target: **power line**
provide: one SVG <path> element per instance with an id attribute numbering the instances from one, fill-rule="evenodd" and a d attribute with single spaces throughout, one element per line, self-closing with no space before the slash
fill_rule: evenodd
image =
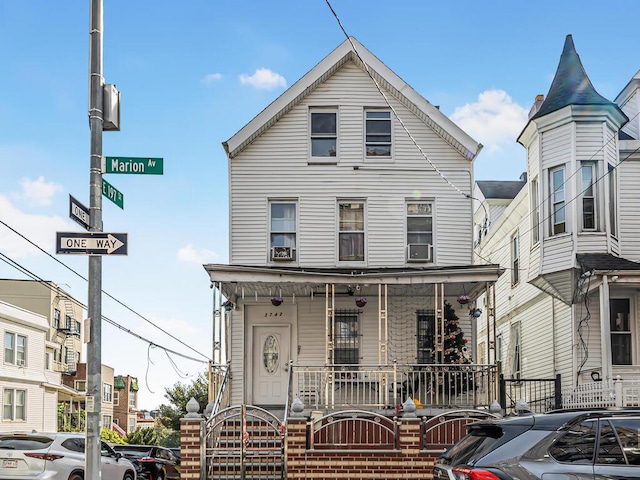
<path id="1" fill-rule="evenodd" d="M 167 335 L 189 349 L 205 358 L 209 361 L 208 357 L 182 341 L 164 329 L 145 317 L 104 290 L 101 290 L 103 294 L 111 299 L 134 314 Z M 0 218 L 0 223 L 46 255 L 83 280 L 88 282 L 87 278 L 82 275 L 55 257 L 15 229 L 2 220 Z"/>

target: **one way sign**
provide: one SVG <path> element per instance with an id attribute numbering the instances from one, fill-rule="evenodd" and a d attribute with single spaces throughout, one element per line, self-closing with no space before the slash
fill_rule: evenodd
<path id="1" fill-rule="evenodd" d="M 127 255 L 127 233 L 115 233 L 93 232 L 82 233 L 74 232 L 56 232 L 56 254 L 63 254 L 107 255 Z"/>

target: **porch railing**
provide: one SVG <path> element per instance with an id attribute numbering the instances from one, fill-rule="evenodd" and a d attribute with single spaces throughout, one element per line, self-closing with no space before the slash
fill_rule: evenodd
<path id="1" fill-rule="evenodd" d="M 324 411 L 348 408 L 361 408 L 370 410 L 393 409 L 410 396 L 419 408 L 488 408 L 492 401 L 497 399 L 497 367 L 493 365 L 469 364 L 432 364 L 410 365 L 393 364 L 389 365 L 346 365 L 316 366 L 293 365 L 292 396 L 300 399 L 307 409 Z"/>
<path id="2" fill-rule="evenodd" d="M 543 379 L 534 379 L 506 378 L 500 374 L 500 392 L 499 403 L 508 413 L 514 411 L 519 401 L 525 401 L 527 409 L 536 413 L 543 413 L 554 409 L 558 409 L 562 407 L 561 390 L 561 375 L 557 374 L 555 378 Z"/>
<path id="3" fill-rule="evenodd" d="M 586 383 L 563 389 L 562 394 L 562 404 L 563 408 L 590 408 L 613 407 L 640 407 L 640 380 L 636 379 L 632 380 L 623 380 L 618 378 L 614 381 L 597 381 Z"/>

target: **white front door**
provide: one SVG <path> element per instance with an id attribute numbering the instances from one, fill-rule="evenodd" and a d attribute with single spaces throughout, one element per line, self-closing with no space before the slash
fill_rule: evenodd
<path id="1" fill-rule="evenodd" d="M 291 329 L 289 325 L 253 325 L 253 363 L 252 367 L 253 373 L 252 377 L 253 405 L 284 405 L 286 401 L 289 369 Z"/>

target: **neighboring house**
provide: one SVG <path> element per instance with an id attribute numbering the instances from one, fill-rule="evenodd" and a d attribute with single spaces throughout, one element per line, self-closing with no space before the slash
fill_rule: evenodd
<path id="1" fill-rule="evenodd" d="M 101 394 L 101 427 L 109 429 L 113 429 L 112 425 L 114 421 L 114 369 L 102 363 L 101 368 L 102 389 Z M 70 405 L 71 412 L 77 417 L 82 411 L 86 411 L 87 363 L 78 363 L 75 375 L 68 375 L 63 377 L 63 382 L 78 391 L 83 393 L 83 398 L 79 401 Z"/>
<path id="2" fill-rule="evenodd" d="M 139 388 L 137 378 L 129 376 L 117 375 L 114 380 L 114 422 L 128 434 L 134 431 L 138 425 L 138 393 Z"/>
<path id="3" fill-rule="evenodd" d="M 497 263 L 510 267 L 496 284 L 494 318 L 479 318 L 477 344 L 488 362 L 501 361 L 503 373 L 510 378 L 552 378 L 560 373 L 565 393 L 563 400 L 568 406 L 576 396 L 573 386 L 580 385 L 580 389 L 609 388 L 613 380 L 637 381 L 640 371 L 640 245 L 640 205 L 637 187 L 640 181 L 640 72 L 633 77 L 613 102 L 597 93 L 586 73 L 569 34 L 547 97 L 538 95 L 529 115 L 529 121 L 517 140 L 527 151 L 526 182 L 492 182 L 494 188 L 488 193 L 489 182 L 478 182 L 475 195 L 484 207 L 475 209 L 475 223 L 481 226 L 477 231 L 476 263 Z M 510 198 L 501 199 L 498 191 L 511 190 Z M 591 395 L 591 401 L 612 397 Z M 636 384 L 635 402 L 640 401 Z"/>
<path id="4" fill-rule="evenodd" d="M 30 347 L 28 355 L 41 355 L 43 360 L 42 369 L 48 376 L 50 372 L 57 375 L 55 384 L 61 385 L 60 374 L 63 378 L 75 373 L 77 365 L 81 358 L 82 344 L 82 328 L 83 310 L 81 305 L 69 294 L 52 282 L 42 282 L 26 280 L 0 279 L 0 301 L 4 302 L 44 317 L 47 327 L 44 333 L 44 342 L 40 352 Z M 72 388 L 63 387 L 57 390 L 57 398 L 56 403 L 62 404 L 63 417 L 65 412 L 70 412 L 70 405 L 79 402 L 85 395 Z M 70 423 L 76 420 L 66 416 L 65 421 Z M 57 408 L 54 406 L 51 414 L 56 417 Z"/>
<path id="5" fill-rule="evenodd" d="M 59 396 L 75 393 L 61 385 L 61 374 L 46 367 L 45 354 L 46 337 L 49 331 L 47 319 L 43 316 L 10 304 L 0 301 L 0 328 L 2 337 L 2 361 L 0 365 L 0 388 L 2 397 L 2 410 L 0 418 L 0 432 L 33 431 L 57 431 L 57 408 Z"/>
<path id="6" fill-rule="evenodd" d="M 229 161 L 230 265 L 204 265 L 217 295 L 214 349 L 216 364 L 229 366 L 229 377 L 221 381 L 231 405 L 252 404 L 280 410 L 297 396 L 308 409 L 324 411 L 357 407 L 395 412 L 395 405 L 410 396 L 433 408 L 486 407 L 495 397 L 495 366 L 476 363 L 475 334 L 468 301 L 492 285 L 503 271 L 498 265 L 473 265 L 472 163 L 482 147 L 354 39 L 348 39 L 223 144 Z M 457 322 L 469 345 L 458 350 L 469 359 L 464 366 L 443 365 L 451 326 Z M 446 304 L 451 304 L 459 319 L 446 318 Z"/>

